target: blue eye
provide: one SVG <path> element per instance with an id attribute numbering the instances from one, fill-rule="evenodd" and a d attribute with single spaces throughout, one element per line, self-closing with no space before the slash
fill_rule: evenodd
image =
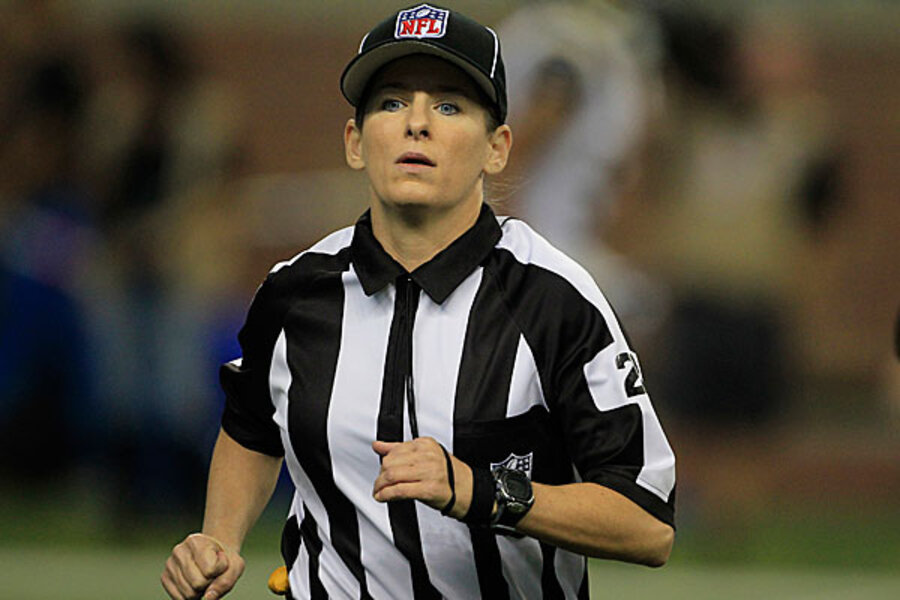
<path id="1" fill-rule="evenodd" d="M 438 112 L 444 115 L 451 115 L 455 114 L 459 112 L 459 108 L 454 104 L 446 102 L 439 104 L 437 108 Z"/>
<path id="2" fill-rule="evenodd" d="M 402 104 L 399 100 L 393 99 L 388 99 L 383 101 L 381 106 L 383 110 L 390 112 L 395 112 L 401 108 Z"/>

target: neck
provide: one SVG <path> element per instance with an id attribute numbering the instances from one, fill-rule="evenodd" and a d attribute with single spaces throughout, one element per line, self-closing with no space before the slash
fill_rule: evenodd
<path id="1" fill-rule="evenodd" d="M 410 206 L 397 207 L 374 201 L 371 208 L 373 233 L 389 255 L 410 272 L 427 262 L 468 230 L 477 221 L 481 208 L 481 201 L 470 203 L 444 211 L 436 210 L 431 207 Z"/>

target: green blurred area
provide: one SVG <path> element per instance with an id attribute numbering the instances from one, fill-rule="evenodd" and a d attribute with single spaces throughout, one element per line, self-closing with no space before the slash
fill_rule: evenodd
<path id="1" fill-rule="evenodd" d="M 852 511 L 821 505 L 807 507 L 801 515 L 796 508 L 775 508 L 772 513 L 734 523 L 692 522 L 688 515 L 680 527 L 675 550 L 669 564 L 660 570 L 602 561 L 591 561 L 592 598 L 645 598 L 663 595 L 668 598 L 753 598 L 880 599 L 895 598 L 900 586 L 900 515 L 888 510 Z M 0 508 L 0 597 L 26 600 L 125 598 L 135 600 L 164 597 L 158 577 L 171 547 L 199 525 L 199 518 L 139 518 L 129 521 L 111 516 L 87 494 L 53 493 L 45 489 L 32 495 L 3 493 Z M 282 493 L 275 498 L 246 542 L 247 571 L 229 599 L 275 598 L 265 590 L 269 573 L 282 562 L 278 551 L 282 521 L 288 497 Z"/>
<path id="2" fill-rule="evenodd" d="M 820 600 L 853 598 L 859 600 L 895 598 L 900 585 L 900 575 L 860 570 L 838 570 L 818 568 L 717 565 L 691 565 L 678 561 L 660 570 L 597 561 L 591 564 L 592 598 L 646 598 L 662 596 L 675 599 L 792 599 L 815 598 Z M 0 559 L 5 567 L 0 575 L 0 585 L 5 597 L 26 600 L 121 598 L 140 600 L 164 597 L 158 582 L 163 547 L 142 547 L 129 549 L 97 548 L 90 551 L 61 548 L 46 551 L 32 548 L 12 550 L 0 548 Z M 235 589 L 228 597 L 235 600 L 274 597 L 266 591 L 266 582 L 271 566 L 277 564 L 277 554 L 254 550 L 248 554 L 247 570 Z"/>

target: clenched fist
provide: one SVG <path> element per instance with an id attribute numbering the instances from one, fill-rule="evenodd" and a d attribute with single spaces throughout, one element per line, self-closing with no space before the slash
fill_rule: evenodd
<path id="1" fill-rule="evenodd" d="M 194 533 L 173 548 L 161 577 L 162 586 L 173 600 L 216 600 L 222 597 L 232 589 L 245 568 L 245 562 L 238 554 L 214 538 L 200 533 Z"/>
<path id="2" fill-rule="evenodd" d="M 371 447 L 382 459 L 381 470 L 374 483 L 373 497 L 380 502 L 408 499 L 417 500 L 437 510 L 448 508 L 450 517 L 459 518 L 465 515 L 471 502 L 472 486 L 472 471 L 466 464 L 451 455 L 445 455 L 440 444 L 431 437 L 421 437 L 407 442 L 391 442 L 375 441 Z M 453 470 L 454 476 L 448 471 L 448 467 Z M 447 506 L 452 497 L 454 502 Z"/>

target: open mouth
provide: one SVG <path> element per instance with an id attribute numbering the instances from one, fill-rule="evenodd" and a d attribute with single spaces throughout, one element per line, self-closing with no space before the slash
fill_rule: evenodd
<path id="1" fill-rule="evenodd" d="M 427 166 L 431 167 L 436 166 L 434 162 L 424 154 L 416 153 L 405 153 L 396 161 L 398 164 Z"/>

